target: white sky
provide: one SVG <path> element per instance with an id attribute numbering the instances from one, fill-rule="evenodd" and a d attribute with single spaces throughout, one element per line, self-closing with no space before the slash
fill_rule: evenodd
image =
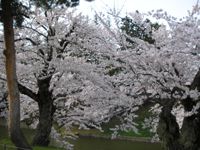
<path id="1" fill-rule="evenodd" d="M 83 0 L 80 1 L 80 6 L 77 8 L 80 9 L 84 14 L 88 14 L 91 15 L 91 11 L 94 10 L 101 12 L 105 12 L 109 9 L 115 8 L 119 10 L 120 9 L 124 6 L 122 10 L 123 15 L 124 14 L 127 12 L 133 12 L 136 10 L 137 10 L 142 13 L 142 12 L 146 12 L 150 11 L 154 9 L 162 9 L 175 17 L 179 17 L 179 18 L 183 17 L 187 15 L 188 10 L 191 10 L 193 5 L 196 4 L 197 0 L 96 0 L 92 2 L 86 2 Z"/>

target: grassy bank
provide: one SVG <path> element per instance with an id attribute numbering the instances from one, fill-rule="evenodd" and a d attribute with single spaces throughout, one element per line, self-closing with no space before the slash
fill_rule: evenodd
<path id="1" fill-rule="evenodd" d="M 2 147 L 2 150 L 5 145 L 7 148 L 7 150 L 9 150 L 10 147 L 10 150 L 12 149 L 13 150 L 13 149 L 15 146 L 14 145 L 8 137 L 6 138 L 1 138 L 0 141 L 0 150 Z M 47 147 L 42 147 L 37 146 L 33 147 L 33 150 L 64 150 L 64 149 L 51 146 Z"/>
<path id="2" fill-rule="evenodd" d="M 11 141 L 9 137 L 8 136 L 8 130 L 6 125 L 7 125 L 6 121 L 4 119 L 0 119 L 0 150 L 4 148 L 5 144 L 7 148 L 7 150 L 13 150 L 15 146 L 14 145 Z M 33 134 L 35 131 L 33 129 L 23 128 L 23 132 L 25 136 L 29 143 L 31 143 L 34 134 Z M 33 147 L 33 150 L 63 150 L 63 149 L 52 146 L 48 146 L 50 147 Z"/>

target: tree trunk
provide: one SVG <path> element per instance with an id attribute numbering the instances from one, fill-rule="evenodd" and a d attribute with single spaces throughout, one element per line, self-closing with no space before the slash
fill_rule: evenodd
<path id="1" fill-rule="evenodd" d="M 179 131 L 179 127 L 176 121 L 176 120 L 175 116 L 171 114 L 172 107 L 164 106 L 163 105 L 162 112 L 160 114 L 159 118 L 159 122 L 157 130 L 157 132 L 161 141 L 163 142 L 164 146 L 167 150 L 181 150 L 181 147 L 179 141 L 180 135 Z"/>
<path id="2" fill-rule="evenodd" d="M 49 88 L 51 77 L 48 77 L 45 79 L 38 80 L 38 85 L 39 89 L 38 93 L 38 97 L 39 115 L 39 121 L 34 139 L 33 140 L 33 145 L 45 146 L 49 146 L 48 145 L 50 141 L 50 134 L 52 126 L 53 120 L 53 115 L 55 111 L 55 106 L 54 108 L 53 101 L 52 93 L 53 92 L 49 91 Z"/>
<path id="3" fill-rule="evenodd" d="M 184 117 L 183 124 L 181 130 L 182 135 L 181 140 L 181 142 L 184 148 L 184 150 L 199 150 L 200 148 L 200 109 L 197 114 L 193 114 L 190 116 Z M 195 102 L 189 97 L 182 101 L 182 103 L 186 112 L 192 110 L 195 104 Z"/>
<path id="4" fill-rule="evenodd" d="M 185 117 L 183 123 L 182 130 L 181 128 L 182 135 L 181 142 L 184 148 L 184 150 L 199 150 L 200 148 L 200 122 L 199 118 L 196 118 L 196 115 L 193 115 L 189 117 Z"/>
<path id="5" fill-rule="evenodd" d="M 46 146 L 48 146 L 50 142 L 50 136 L 51 130 L 53 119 L 54 107 L 52 103 L 48 100 L 44 103 L 38 103 L 39 107 L 39 114 L 40 114 L 39 118 L 39 122 L 37 128 L 36 133 L 33 140 L 33 145 Z"/>
<path id="6" fill-rule="evenodd" d="M 184 148 L 184 150 L 200 150 L 200 109 L 198 109 L 197 113 L 191 114 L 191 116 L 188 116 L 184 118 L 183 123 L 181 130 L 182 135 L 181 140 L 181 142 Z M 187 98 L 182 101 L 182 105 L 184 106 L 184 110 L 187 112 L 191 112 L 195 105 L 197 105 L 197 101 L 194 100 L 188 96 Z M 191 90 L 195 90 L 196 88 L 199 92 L 200 90 L 200 70 L 199 70 L 194 78 L 194 79 L 190 87 Z"/>
<path id="7" fill-rule="evenodd" d="M 8 124 L 10 136 L 12 141 L 15 145 L 17 147 L 19 147 L 18 150 L 25 149 L 31 149 L 31 148 L 27 142 L 21 130 L 20 129 L 20 105 L 19 92 L 17 83 L 16 66 L 16 57 L 14 45 L 14 35 L 13 24 L 13 20 L 11 12 L 11 6 L 12 0 L 2 0 L 3 19 L 4 31 L 5 46 L 6 66 L 6 71 L 7 81 L 9 101 L 9 124 Z"/>

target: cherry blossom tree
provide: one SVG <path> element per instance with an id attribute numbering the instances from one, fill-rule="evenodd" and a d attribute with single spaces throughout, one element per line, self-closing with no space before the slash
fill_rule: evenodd
<path id="1" fill-rule="evenodd" d="M 19 147 L 30 148 L 27 143 L 20 129 L 20 111 L 19 94 L 16 72 L 16 58 L 14 44 L 13 20 L 13 16 L 15 16 L 15 20 L 14 24 L 18 25 L 17 26 L 21 25 L 24 20 L 24 16 L 26 16 L 28 11 L 25 13 L 23 12 L 23 8 L 28 9 L 19 1 L 6 1 L 2 0 L 1 3 L 2 8 L 1 15 L 1 21 L 3 22 L 4 28 L 5 42 L 4 40 L 5 45 L 5 49 L 4 53 L 6 57 L 6 64 L 5 62 L 8 87 L 9 99 L 10 103 L 9 104 L 9 129 L 11 136 L 12 141 L 16 144 L 15 145 Z M 34 1 L 35 3 L 40 4 L 42 5 L 40 6 L 52 5 L 54 2 L 56 5 L 60 5 L 65 4 L 72 7 L 77 5 L 79 2 L 79 0 L 73 1 L 61 1 L 57 0 L 59 1 Z M 23 86 L 19 84 L 20 88 L 24 88 Z M 10 11 L 13 10 L 15 11 Z"/>
<path id="2" fill-rule="evenodd" d="M 67 128 L 71 125 L 78 125 L 81 127 L 93 126 L 99 128 L 102 122 L 106 122 L 113 116 L 122 112 L 122 107 L 130 107 L 135 104 L 133 100 L 114 88 L 107 77 L 104 74 L 105 68 L 108 64 L 104 64 L 104 60 L 112 61 L 106 56 L 107 49 L 111 49 L 113 44 L 105 41 L 110 39 L 104 37 L 103 29 L 100 27 L 92 25 L 87 18 L 66 9 L 57 8 L 43 12 L 37 7 L 28 21 L 23 25 L 23 32 L 17 31 L 15 38 L 17 42 L 16 45 L 18 51 L 17 55 L 19 82 L 19 88 L 21 93 L 36 101 L 39 107 L 39 113 L 34 114 L 39 116 L 39 122 L 37 126 L 36 135 L 32 144 L 43 145 L 47 145 L 49 142 L 49 136 L 53 121 L 53 116 L 56 111 L 55 120 L 60 125 L 66 125 Z M 24 109 L 28 108 L 26 104 L 32 104 L 24 100 Z M 117 113 L 114 114 L 109 112 L 113 110 Z M 127 103 L 121 103 L 124 98 Z M 62 109 L 58 109 L 61 104 Z"/>
<path id="3" fill-rule="evenodd" d="M 113 53 L 113 57 L 119 61 L 110 67 L 115 69 L 110 78 L 119 90 L 126 92 L 126 95 L 130 96 L 136 101 L 140 101 L 142 107 L 142 103 L 151 103 L 156 106 L 151 109 L 157 114 L 153 125 L 157 124 L 157 132 L 161 141 L 163 141 L 166 148 L 169 149 L 198 149 L 199 137 L 199 58 L 199 21 L 198 17 L 199 13 L 199 8 L 198 3 L 186 17 L 181 20 L 179 20 L 169 15 L 161 10 L 154 12 L 150 12 L 150 16 L 146 17 L 153 17 L 165 23 L 165 25 L 161 25 L 158 30 L 153 31 L 153 39 L 155 39 L 155 43 L 151 44 L 139 39 L 135 36 L 132 36 L 126 32 L 123 32 L 119 30 L 118 18 L 116 18 L 116 25 L 117 29 L 108 28 L 108 26 L 104 20 L 100 18 L 101 22 L 113 38 L 112 42 L 119 46 L 117 53 Z M 143 24 L 146 16 L 137 12 L 129 15 L 138 25 Z M 176 114 L 178 112 L 183 112 L 182 116 Z M 148 30 L 148 22 L 144 28 Z M 131 114 L 127 110 L 127 116 Z M 114 13 L 113 16 L 117 17 Z"/>
<path id="4" fill-rule="evenodd" d="M 7 99 L 7 94 L 5 84 L 4 82 L 0 82 L 0 86 L 1 90 L 0 95 L 0 118 L 7 118 L 8 114 L 7 113 L 8 106 Z"/>
<path id="5" fill-rule="evenodd" d="M 10 136 L 13 143 L 20 149 L 26 148 L 27 149 L 32 149 L 29 145 L 20 128 L 20 106 L 19 91 L 17 83 L 16 64 L 16 54 L 14 42 L 13 17 L 14 14 L 12 12 L 13 6 L 15 5 L 15 1 L 9 0 L 6 1 L 4 0 L 1 1 L 2 10 L 1 17 L 2 17 L 4 38 L 4 42 L 5 48 L 4 52 L 5 58 L 5 68 L 7 83 L 8 90 L 9 110 L 9 118 L 8 127 Z"/>
<path id="6" fill-rule="evenodd" d="M 31 101 L 23 100 L 23 116 L 26 120 L 32 116 L 39 117 L 36 136 L 34 143 L 45 145 L 49 144 L 48 138 L 52 126 L 53 120 L 60 126 L 71 127 L 69 126 L 77 125 L 81 128 L 95 127 L 101 129 L 101 122 L 108 122 L 113 116 L 118 116 L 122 122 L 112 129 L 115 133 L 119 130 L 136 130 L 137 125 L 134 120 L 137 116 L 135 112 L 146 103 L 151 103 L 154 115 L 145 121 L 147 125 L 155 125 L 152 128 L 158 135 L 161 141 L 163 141 L 166 148 L 171 150 L 178 149 L 191 149 L 198 150 L 199 144 L 199 73 L 199 7 L 197 4 L 189 15 L 181 20 L 176 19 L 162 11 L 150 12 L 150 16 L 163 21 L 165 25 L 161 23 L 158 29 L 152 31 L 150 36 L 156 41 L 149 43 L 142 39 L 131 35 L 121 30 L 119 18 L 114 14 L 116 26 L 107 25 L 105 20 L 99 16 L 100 24 L 92 24 L 89 19 L 66 9 L 54 9 L 43 12 L 37 7 L 31 17 L 24 25 L 23 32 L 17 31 L 16 37 L 17 41 L 16 45 L 18 52 L 18 60 L 19 88 L 21 93 L 36 101 Z M 144 15 L 137 12 L 135 13 L 130 13 L 129 17 L 144 28 L 148 35 L 151 26 L 150 22 L 145 22 L 146 19 Z M 31 108 L 37 110 L 37 103 L 39 106 L 39 111 L 31 111 L 26 108 Z M 45 142 L 40 144 L 38 139 Z M 182 112 L 181 116 L 178 112 Z"/>
<path id="7" fill-rule="evenodd" d="M 0 118 L 3 117 L 3 118 L 7 118 L 7 110 L 8 106 L 7 99 L 7 94 L 5 81 L 5 77 L 2 77 L 2 74 L 0 77 L 0 90 L 1 88 L 0 95 Z M 4 51 L 0 51 L 1 55 L 0 56 L 0 70 L 4 73 L 5 73 L 5 69 L 3 59 L 4 59 L 2 54 L 3 52 Z M 3 48 L 0 48 L 0 50 L 3 50 Z"/>
<path id="8" fill-rule="evenodd" d="M 146 58 L 150 58 L 150 61 L 145 62 L 145 66 L 142 70 L 142 77 L 148 77 L 142 82 L 140 87 L 143 87 L 143 93 L 146 93 L 147 99 L 155 102 L 159 104 L 162 108 L 159 116 L 158 129 L 158 134 L 160 138 L 165 144 L 168 149 L 198 149 L 199 137 L 199 65 L 199 33 L 199 21 L 197 15 L 199 6 L 197 4 L 189 15 L 181 21 L 179 21 L 170 16 L 169 16 L 162 12 L 157 12 L 154 16 L 159 18 L 165 19 L 169 25 L 169 29 L 159 28 L 159 30 L 155 32 L 154 36 L 156 41 L 155 46 L 152 50 L 148 48 L 146 51 L 148 51 Z M 184 118 L 181 126 L 179 127 L 177 123 L 177 119 L 172 112 L 173 109 L 179 108 L 180 104 L 185 112 L 182 118 Z M 142 80 L 140 78 L 140 83 Z"/>

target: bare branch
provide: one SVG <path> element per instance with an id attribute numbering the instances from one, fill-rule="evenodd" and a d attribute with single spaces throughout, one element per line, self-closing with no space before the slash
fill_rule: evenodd
<path id="1" fill-rule="evenodd" d="M 38 45 L 40 45 L 31 39 L 31 38 L 26 37 L 24 38 L 20 38 L 15 40 L 15 42 L 19 41 L 26 40 L 32 43 L 32 45 L 35 45 L 33 46 Z"/>
<path id="2" fill-rule="evenodd" d="M 0 80 L 7 82 L 6 77 L 6 75 L 4 74 L 0 74 Z"/>
<path id="3" fill-rule="evenodd" d="M 28 26 L 22 26 L 25 28 L 30 29 L 42 36 L 46 38 L 47 38 L 47 36 L 40 32 L 38 30 Z"/>
<path id="4" fill-rule="evenodd" d="M 35 93 L 30 89 L 26 87 L 18 82 L 18 86 L 20 93 L 25 95 L 29 97 L 37 102 L 40 101 L 38 99 L 38 95 Z"/>
<path id="5" fill-rule="evenodd" d="M 194 90 L 195 89 L 197 88 L 199 92 L 200 91 L 200 68 L 196 75 L 193 81 L 192 81 L 190 89 Z"/>

